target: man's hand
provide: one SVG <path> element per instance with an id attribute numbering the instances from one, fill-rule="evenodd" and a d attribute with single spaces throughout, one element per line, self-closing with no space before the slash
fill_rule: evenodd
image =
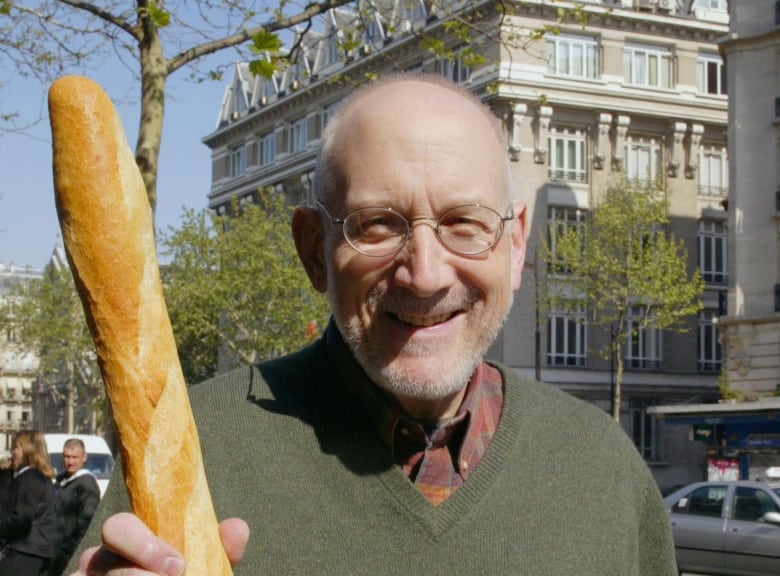
<path id="1" fill-rule="evenodd" d="M 185 571 L 185 561 L 180 552 L 167 543 L 157 537 L 134 515 L 127 513 L 119 513 L 107 519 L 102 528 L 103 546 L 88 549 L 80 557 L 78 571 L 71 576 L 109 576 L 113 575 L 132 576 L 156 575 L 179 576 Z M 243 556 L 249 535 L 248 525 L 242 519 L 234 518 L 220 522 L 220 533 L 227 556 L 232 565 L 237 564 Z"/>

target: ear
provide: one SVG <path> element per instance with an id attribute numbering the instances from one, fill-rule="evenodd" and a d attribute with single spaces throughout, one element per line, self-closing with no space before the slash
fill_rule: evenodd
<path id="1" fill-rule="evenodd" d="M 298 255 L 312 285 L 318 292 L 325 293 L 327 286 L 327 269 L 324 257 L 324 237 L 321 217 L 318 211 L 309 207 L 297 206 L 293 212 L 292 225 L 292 234 Z"/>
<path id="2" fill-rule="evenodd" d="M 528 232 L 526 222 L 526 217 L 527 211 L 525 203 L 518 202 L 513 205 L 514 217 L 511 230 L 511 286 L 514 291 L 518 290 L 520 286 L 522 277 L 522 271 L 525 261 Z"/>

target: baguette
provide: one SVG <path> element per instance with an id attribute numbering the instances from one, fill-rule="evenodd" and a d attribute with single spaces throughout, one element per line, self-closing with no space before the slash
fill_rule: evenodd
<path id="1" fill-rule="evenodd" d="M 220 540 L 217 521 L 207 485 L 198 438 L 163 294 L 156 254 L 153 220 L 145 188 L 115 107 L 100 86 L 85 77 L 69 76 L 56 80 L 49 89 L 49 108 L 52 133 L 55 199 L 66 252 L 95 346 L 106 393 L 113 409 L 126 484 L 133 513 L 140 517 L 154 532 L 181 551 L 187 559 L 187 576 L 209 576 L 233 574 Z"/>

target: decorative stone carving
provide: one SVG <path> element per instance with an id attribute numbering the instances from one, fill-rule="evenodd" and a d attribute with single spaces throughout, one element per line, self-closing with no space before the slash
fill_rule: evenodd
<path id="1" fill-rule="evenodd" d="M 669 146 L 669 162 L 667 168 L 667 175 L 672 178 L 676 178 L 678 174 L 680 166 L 683 164 L 686 153 L 685 146 L 686 138 L 686 134 L 688 127 L 685 122 L 677 122 L 675 121 L 670 123 Z"/>
<path id="2" fill-rule="evenodd" d="M 542 164 L 547 163 L 548 143 L 550 121 L 553 110 L 551 106 L 540 106 L 537 110 L 535 130 L 535 138 L 534 159 L 535 163 Z"/>
<path id="3" fill-rule="evenodd" d="M 692 124 L 688 132 L 686 146 L 686 152 L 687 160 L 685 174 L 687 179 L 695 179 L 698 168 L 698 164 L 699 154 L 702 136 L 704 129 L 703 125 L 699 124 Z"/>
<path id="4" fill-rule="evenodd" d="M 630 123 L 630 117 L 625 115 L 619 115 L 614 119 L 613 128 L 613 133 L 612 137 L 613 143 L 612 169 L 619 172 L 624 170 L 626 139 L 627 134 Z"/>
<path id="5" fill-rule="evenodd" d="M 507 125 L 510 127 L 509 142 L 509 152 L 511 161 L 519 161 L 522 148 L 521 144 L 522 134 L 522 126 L 527 113 L 528 105 L 523 103 L 514 103 L 510 112 L 510 120 Z"/>
<path id="6" fill-rule="evenodd" d="M 596 113 L 597 128 L 595 134 L 593 148 L 593 168 L 596 170 L 603 170 L 609 150 L 610 127 L 612 122 L 612 115 L 607 113 Z"/>

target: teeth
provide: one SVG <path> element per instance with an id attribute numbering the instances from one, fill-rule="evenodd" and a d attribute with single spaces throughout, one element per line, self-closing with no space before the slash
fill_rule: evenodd
<path id="1" fill-rule="evenodd" d="M 449 317 L 449 315 L 443 315 L 426 317 L 408 316 L 400 315 L 399 313 L 398 317 L 402 322 L 416 326 L 427 327 L 446 321 Z"/>

